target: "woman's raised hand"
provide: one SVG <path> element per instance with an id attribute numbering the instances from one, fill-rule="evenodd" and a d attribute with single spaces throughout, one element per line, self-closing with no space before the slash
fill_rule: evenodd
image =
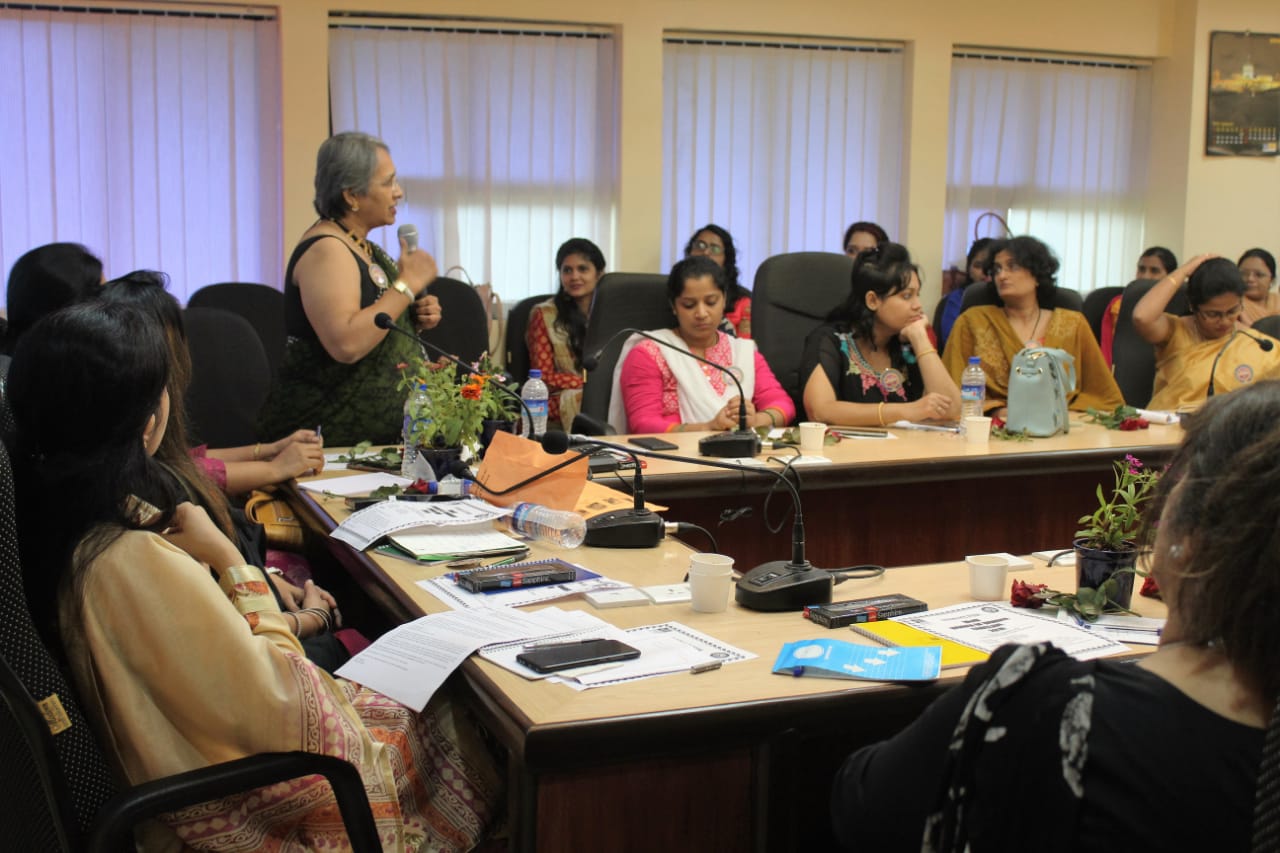
<path id="1" fill-rule="evenodd" d="M 187 553 L 194 559 L 219 571 L 244 563 L 244 559 L 236 547 L 212 520 L 204 509 L 189 502 L 182 502 L 176 508 L 169 527 L 159 535 Z"/>
<path id="2" fill-rule="evenodd" d="M 405 241 L 401 238 L 401 255 L 398 263 L 401 278 L 415 295 L 420 295 L 427 286 L 438 277 L 438 269 L 435 261 L 431 254 L 420 249 L 408 251 Z"/>
<path id="3" fill-rule="evenodd" d="M 325 463 L 323 447 L 320 443 L 293 442 L 289 444 L 269 462 L 275 470 L 275 483 L 306 475 L 313 475 L 323 470 Z"/>
<path id="4" fill-rule="evenodd" d="M 928 330 L 929 326 L 926 318 L 922 315 L 905 326 L 899 333 L 900 340 L 911 345 L 912 349 L 918 352 L 933 348 L 928 336 Z"/>

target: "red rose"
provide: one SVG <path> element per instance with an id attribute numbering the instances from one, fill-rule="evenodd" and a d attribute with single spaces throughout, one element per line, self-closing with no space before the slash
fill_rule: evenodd
<path id="1" fill-rule="evenodd" d="M 411 484 L 405 487 L 404 490 L 407 493 L 430 494 L 430 486 L 429 482 L 423 479 L 417 479 Z"/>
<path id="2" fill-rule="evenodd" d="M 1148 597 L 1158 599 L 1162 598 L 1160 589 L 1155 579 L 1151 576 L 1147 576 L 1144 580 L 1139 594 Z"/>
<path id="3" fill-rule="evenodd" d="M 1048 588 L 1046 584 L 1030 584 L 1016 579 L 1012 582 L 1010 602 L 1012 606 L 1037 609 L 1043 606 L 1044 601 L 1036 595 Z"/>

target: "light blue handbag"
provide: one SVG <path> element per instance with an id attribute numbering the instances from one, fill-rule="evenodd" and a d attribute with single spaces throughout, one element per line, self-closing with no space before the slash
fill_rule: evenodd
<path id="1" fill-rule="evenodd" d="M 1017 353 L 1012 362 L 1008 386 L 1007 430 L 1011 432 L 1026 432 L 1029 436 L 1046 437 L 1069 431 L 1068 397 L 1076 388 L 1074 357 L 1059 348 L 1029 347 Z"/>

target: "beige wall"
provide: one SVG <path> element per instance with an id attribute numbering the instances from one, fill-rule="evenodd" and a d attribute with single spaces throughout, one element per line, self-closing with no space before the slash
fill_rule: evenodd
<path id="1" fill-rule="evenodd" d="M 661 37 L 665 29 L 891 39 L 907 43 L 908 84 L 905 88 L 908 141 L 904 159 L 903 218 L 898 230 L 927 270 L 943 267 L 941 252 L 946 173 L 950 54 L 954 44 L 1157 58 L 1152 109 L 1155 144 L 1150 161 L 1149 232 L 1180 252 L 1208 248 L 1228 253 L 1253 242 L 1279 248 L 1280 196 L 1276 182 L 1280 160 L 1205 159 L 1202 144 L 1208 29 L 1231 28 L 1280 31 L 1280 4 L 1272 0 L 1081 0 L 1071 4 L 1041 0 L 906 0 L 875 4 L 837 0 L 779 3 L 774 0 L 648 0 L 625 2 L 566 0 L 534 3 L 499 0 L 403 2 L 396 0 L 279 0 L 282 47 L 285 238 L 288 246 L 314 218 L 310 207 L 313 154 L 328 132 L 326 14 L 333 9 L 599 24 L 617 28 L 621 54 L 620 246 L 614 267 L 639 269 L 660 267 L 662 58 Z"/>

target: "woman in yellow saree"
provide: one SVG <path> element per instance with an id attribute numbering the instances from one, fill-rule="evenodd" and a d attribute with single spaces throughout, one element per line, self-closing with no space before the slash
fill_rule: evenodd
<path id="1" fill-rule="evenodd" d="M 1152 287 L 1133 309 L 1134 329 L 1156 348 L 1156 374 L 1149 409 L 1170 411 L 1198 406 L 1212 393 L 1225 393 L 1263 379 L 1280 377 L 1280 345 L 1267 335 L 1245 329 L 1241 322 L 1246 288 L 1238 267 L 1226 259 L 1207 254 L 1195 257 Z M 1192 314 L 1180 317 L 1164 312 L 1167 305 L 1184 281 L 1187 285 L 1187 295 Z"/>
<path id="2" fill-rule="evenodd" d="M 984 409 L 1002 416 L 1007 403 L 1008 381 L 1012 359 L 1027 346 L 1041 346 L 1062 349 L 1075 358 L 1076 390 L 1067 397 L 1070 410 L 1083 411 L 1092 408 L 1111 410 L 1124 402 L 1085 317 L 1079 312 L 1052 306 L 1058 262 L 1044 243 L 1026 235 L 1001 241 L 991 245 L 991 274 L 997 290 L 998 304 L 971 307 L 959 316 L 947 341 L 942 361 L 958 385 L 969 357 L 978 356 L 987 379 Z"/>

